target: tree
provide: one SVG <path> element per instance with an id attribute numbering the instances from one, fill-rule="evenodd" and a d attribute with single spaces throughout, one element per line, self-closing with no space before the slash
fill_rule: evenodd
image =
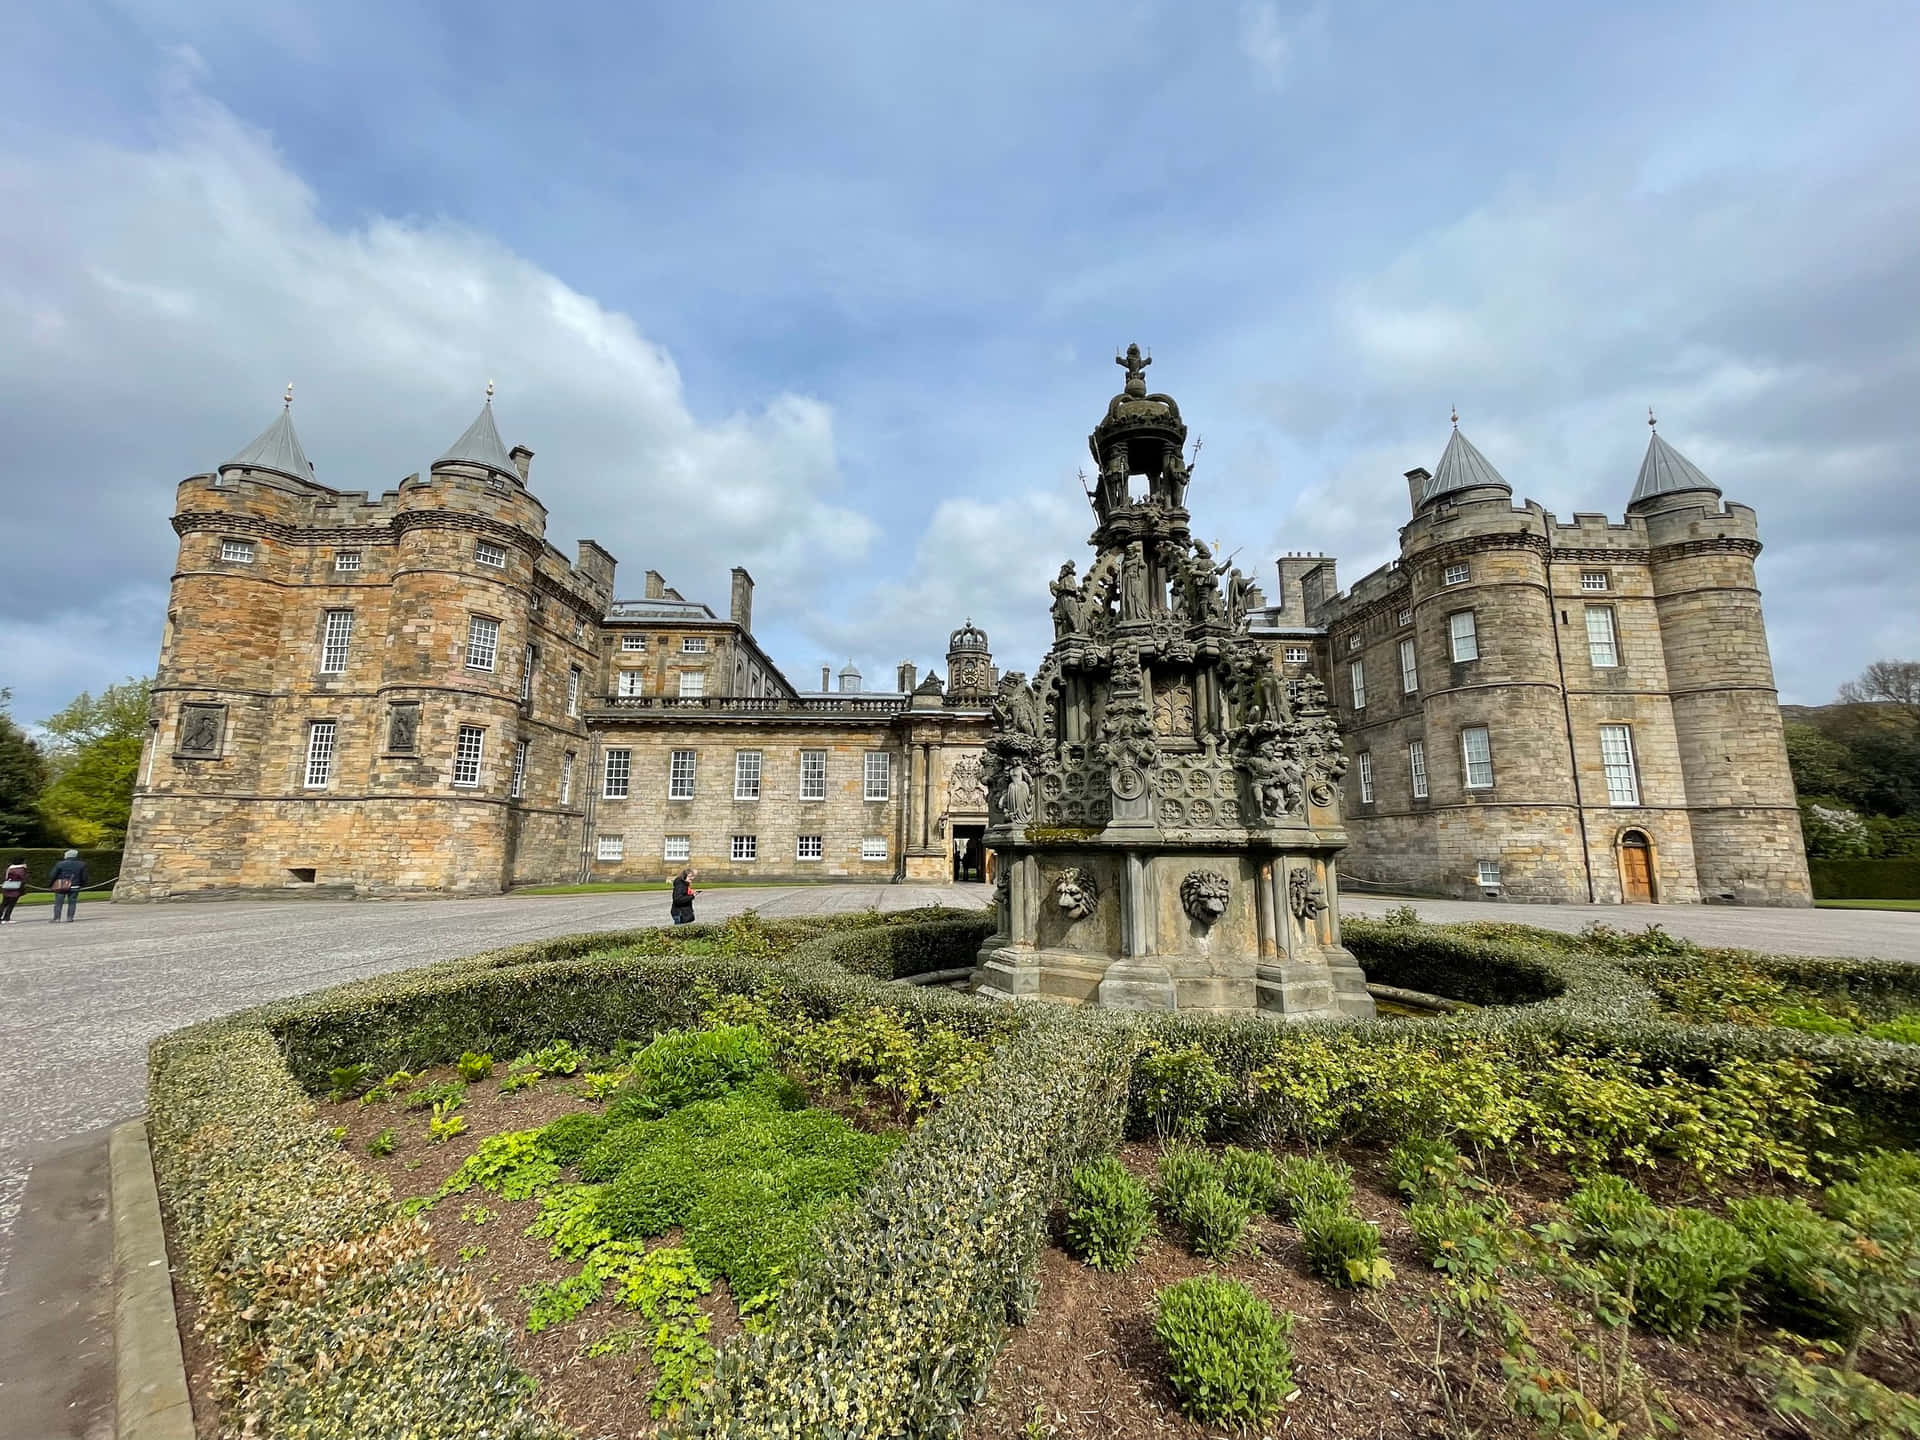
<path id="1" fill-rule="evenodd" d="M 1847 682 L 1840 687 L 1838 699 L 1846 703 L 1893 703 L 1920 710 L 1920 660 L 1877 660 L 1869 664 L 1858 679 Z"/>
<path id="2" fill-rule="evenodd" d="M 75 845 L 112 846 L 122 843 L 130 818 L 132 794 L 147 727 L 150 680 L 131 677 L 122 684 L 111 686 L 97 698 L 85 692 L 42 725 L 52 738 L 52 782 L 42 793 L 39 809 L 49 824 L 64 831 Z"/>
<path id="3" fill-rule="evenodd" d="M 10 690 L 0 687 L 0 845 L 30 844 L 47 838 L 37 811 L 37 804 L 48 779 L 48 766 L 38 747 L 9 714 Z"/>
<path id="4" fill-rule="evenodd" d="M 1850 748 L 1813 725 L 1799 722 L 1788 722 L 1784 727 L 1786 751 L 1796 790 L 1801 797 L 1835 796 L 1850 801 L 1858 801 L 1858 781 Z"/>

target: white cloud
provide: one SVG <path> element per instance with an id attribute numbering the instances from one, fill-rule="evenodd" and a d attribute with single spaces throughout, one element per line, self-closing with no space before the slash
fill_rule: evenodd
<path id="1" fill-rule="evenodd" d="M 12 453 L 4 484 L 10 521 L 32 532 L 31 546 L 11 538 L 0 603 L 10 617 L 3 666 L 21 717 L 36 719 L 77 689 L 69 657 L 76 635 L 115 673 L 150 669 L 175 541 L 167 525 L 175 482 L 234 453 L 274 415 L 280 386 L 296 381 L 295 422 L 323 483 L 376 493 L 428 464 L 472 419 L 488 377 L 499 384 L 496 414 L 506 440 L 537 449 L 531 487 L 553 511 L 549 537 L 567 551 L 576 536 L 594 536 L 622 559 L 625 591 L 653 566 L 686 593 L 724 605 L 726 568 L 738 563 L 803 607 L 834 570 L 862 562 L 876 530 L 843 500 L 831 410 L 817 399 L 783 393 L 753 410 L 708 420 L 691 413 L 673 360 L 632 322 L 484 235 L 445 221 L 377 216 L 346 224 L 332 220 L 266 137 L 189 89 L 169 98 L 164 135 L 147 149 L 42 139 L 0 165 L 0 413 Z"/>
<path id="2" fill-rule="evenodd" d="M 1275 89 L 1282 89 L 1288 84 L 1302 47 L 1323 37 L 1326 18 L 1325 6 L 1317 5 L 1300 14 L 1284 16 L 1274 0 L 1257 0 L 1241 7 L 1239 35 L 1240 48 L 1266 84 Z"/>

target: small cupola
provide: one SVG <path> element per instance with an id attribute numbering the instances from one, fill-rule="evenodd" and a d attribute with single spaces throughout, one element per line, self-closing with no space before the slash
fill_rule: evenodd
<path id="1" fill-rule="evenodd" d="M 491 405 L 495 385 L 489 380 L 486 386 L 486 398 L 480 413 L 448 450 L 433 463 L 433 469 L 438 471 L 443 465 L 460 464 L 475 466 L 486 470 L 496 478 L 524 486 L 521 469 L 502 442 L 495 424 Z"/>
<path id="2" fill-rule="evenodd" d="M 863 676 L 851 660 L 838 672 L 838 691 L 852 693 L 861 691 Z"/>
<path id="3" fill-rule="evenodd" d="M 1456 410 L 1451 415 L 1453 430 L 1432 475 L 1426 480 L 1420 503 L 1424 507 L 1443 497 L 1456 500 L 1466 498 L 1490 498 L 1494 492 L 1505 498 L 1511 499 L 1512 488 L 1500 473 L 1459 430 Z"/>
<path id="4" fill-rule="evenodd" d="M 1700 492 L 1719 496 L 1721 492 L 1718 486 L 1688 459 L 1658 435 L 1656 418 L 1650 407 L 1649 416 L 1650 440 L 1628 506 L 1629 510 L 1666 496 Z"/>
<path id="5" fill-rule="evenodd" d="M 295 431 L 290 412 L 293 387 L 289 382 L 283 396 L 283 411 L 265 430 L 240 452 L 219 466 L 218 472 L 223 478 L 228 470 L 250 470 L 263 472 L 305 484 L 313 483 L 315 474 Z"/>

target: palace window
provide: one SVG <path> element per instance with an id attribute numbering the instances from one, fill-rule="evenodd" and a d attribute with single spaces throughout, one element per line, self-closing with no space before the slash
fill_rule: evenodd
<path id="1" fill-rule="evenodd" d="M 1357 756 L 1358 766 L 1359 794 L 1361 804 L 1374 804 L 1374 783 L 1372 759 L 1370 752 L 1362 752 Z"/>
<path id="2" fill-rule="evenodd" d="M 515 798 L 524 797 L 530 742 L 523 739 L 516 742 L 513 756 L 510 785 L 510 797 Z"/>
<path id="3" fill-rule="evenodd" d="M 796 861 L 818 861 L 823 858 L 824 850 L 823 835 L 799 835 L 796 840 Z"/>
<path id="4" fill-rule="evenodd" d="M 482 540 L 476 542 L 475 558 L 478 563 L 492 568 L 506 569 L 507 561 L 507 551 L 505 546 Z"/>
<path id="5" fill-rule="evenodd" d="M 451 782 L 455 787 L 474 788 L 480 784 L 485 732 L 484 727 L 473 725 L 462 725 L 458 727 Z"/>
<path id="6" fill-rule="evenodd" d="M 624 860 L 624 835 L 604 835 L 597 836 L 596 847 L 596 860 L 604 862 L 618 862 Z"/>
<path id="7" fill-rule="evenodd" d="M 225 539 L 221 542 L 220 559 L 225 562 L 253 564 L 255 554 L 254 542 L 246 540 Z"/>
<path id="8" fill-rule="evenodd" d="M 575 751 L 564 752 L 560 792 L 560 804 L 565 805 L 570 804 L 574 767 L 576 759 Z"/>
<path id="9" fill-rule="evenodd" d="M 1603 571 L 1582 571 L 1580 578 L 1580 589 L 1586 592 L 1605 592 L 1610 588 L 1609 575 Z"/>
<path id="10" fill-rule="evenodd" d="M 708 646 L 707 638 L 703 636 L 683 636 L 681 643 L 681 652 L 688 654 L 702 654 L 707 652 Z"/>
<path id="11" fill-rule="evenodd" d="M 1585 619 L 1591 665 L 1597 668 L 1613 668 L 1619 666 L 1613 608 L 1606 606 L 1586 606 Z"/>
<path id="12" fill-rule="evenodd" d="M 604 754 L 603 798 L 614 799 L 626 799 L 630 793 L 631 769 L 631 750 L 627 748 L 610 748 Z"/>
<path id="13" fill-rule="evenodd" d="M 699 698 L 705 695 L 706 675 L 704 671 L 682 671 L 678 678 L 678 695 L 683 698 Z"/>
<path id="14" fill-rule="evenodd" d="M 528 644 L 523 649 L 523 666 L 520 693 L 520 702 L 524 705 L 532 702 L 537 671 L 539 652 L 536 646 Z"/>
<path id="15" fill-rule="evenodd" d="M 730 857 L 733 862 L 753 862 L 757 860 L 757 835 L 752 835 L 731 835 Z"/>
<path id="16" fill-rule="evenodd" d="M 637 669 L 623 669 L 618 672 L 617 681 L 617 694 L 626 698 L 643 695 L 645 672 Z"/>
<path id="17" fill-rule="evenodd" d="M 683 834 L 678 835 L 668 835 L 664 837 L 663 859 L 672 862 L 684 862 L 690 860 L 691 854 L 690 836 Z"/>
<path id="18" fill-rule="evenodd" d="M 1423 740 L 1412 740 L 1408 746 L 1408 758 L 1412 798 L 1417 799 L 1425 799 L 1429 797 L 1428 780 Z"/>
<path id="19" fill-rule="evenodd" d="M 1470 610 L 1452 612 L 1448 618 L 1449 640 L 1451 659 L 1455 662 L 1475 661 L 1479 658 L 1475 612 Z"/>
<path id="20" fill-rule="evenodd" d="M 1411 608 L 1403 608 L 1398 611 L 1397 618 L 1397 626 L 1404 627 L 1412 624 L 1412 612 Z"/>
<path id="21" fill-rule="evenodd" d="M 585 625 L 585 619 L 576 615 L 574 620 L 573 631 L 573 637 L 575 641 L 581 641 L 584 635 Z"/>
<path id="22" fill-rule="evenodd" d="M 1491 788 L 1495 782 L 1491 755 L 1489 730 L 1483 726 L 1465 728 L 1461 733 L 1466 789 Z"/>
<path id="23" fill-rule="evenodd" d="M 692 799 L 695 793 L 696 761 L 696 750 L 673 750 L 670 757 L 669 800 Z"/>
<path id="24" fill-rule="evenodd" d="M 1310 658 L 1310 652 L 1307 646 L 1286 646 L 1284 650 L 1284 660 L 1289 663 L 1306 663 Z"/>
<path id="25" fill-rule="evenodd" d="M 1364 662 L 1356 660 L 1350 663 L 1350 678 L 1352 705 L 1356 711 L 1364 709 L 1367 702 Z"/>
<path id="26" fill-rule="evenodd" d="M 1415 641 L 1411 638 L 1401 640 L 1399 647 L 1399 659 L 1403 693 L 1408 694 L 1416 693 L 1418 686 L 1417 658 Z"/>
<path id="27" fill-rule="evenodd" d="M 1361 648 L 1363 641 L 1362 633 L 1356 632 L 1349 635 L 1347 645 L 1347 649 L 1351 652 Z"/>
<path id="28" fill-rule="evenodd" d="M 737 751 L 734 788 L 734 800 L 739 801 L 755 801 L 760 798 L 762 752 L 754 751 Z"/>
<path id="29" fill-rule="evenodd" d="M 1630 727 L 1626 725 L 1601 725 L 1600 730 L 1601 753 L 1606 776 L 1609 802 L 1613 806 L 1639 806 L 1640 798 Z"/>
<path id="30" fill-rule="evenodd" d="M 887 801 L 890 797 L 891 753 L 883 751 L 867 751 L 864 756 L 864 796 L 866 801 Z"/>
<path id="31" fill-rule="evenodd" d="M 1501 885 L 1500 867 L 1497 861 L 1482 860 L 1477 862 L 1476 871 L 1476 881 L 1481 888 L 1498 889 Z"/>
<path id="32" fill-rule="evenodd" d="M 325 615 L 320 670 L 321 674 L 340 674 L 346 671 L 355 612 L 348 610 L 329 610 Z"/>
<path id="33" fill-rule="evenodd" d="M 567 697 L 567 712 L 570 717 L 577 717 L 579 713 L 579 698 L 583 672 L 579 666 L 569 666 Z"/>
<path id="34" fill-rule="evenodd" d="M 1470 567 L 1466 564 L 1456 564 L 1445 567 L 1443 574 L 1443 583 L 1448 586 L 1466 583 L 1470 577 Z"/>
<path id="35" fill-rule="evenodd" d="M 629 633 L 622 635 L 620 649 L 624 652 L 631 652 L 644 651 L 647 647 L 645 635 Z"/>
<path id="36" fill-rule="evenodd" d="M 470 617 L 469 636 L 466 654 L 466 668 L 490 672 L 494 670 L 498 645 L 499 622 L 488 618 L 476 616 Z"/>
<path id="37" fill-rule="evenodd" d="M 888 860 L 888 843 L 886 837 L 867 837 L 862 839 L 861 852 L 861 860 L 871 862 Z"/>
<path id="38" fill-rule="evenodd" d="M 337 722 L 330 720 L 310 721 L 305 770 L 305 788 L 324 788 L 330 783 L 334 760 Z"/>
<path id="39" fill-rule="evenodd" d="M 824 801 L 826 796 L 827 752 L 823 750 L 802 750 L 800 754 L 800 800 L 805 801 Z"/>
<path id="40" fill-rule="evenodd" d="M 334 569 L 338 572 L 350 572 L 359 571 L 362 567 L 362 552 L 355 550 L 344 550 L 335 552 L 334 559 Z"/>

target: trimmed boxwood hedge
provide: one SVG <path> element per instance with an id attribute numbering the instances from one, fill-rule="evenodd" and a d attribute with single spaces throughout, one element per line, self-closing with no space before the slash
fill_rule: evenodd
<path id="1" fill-rule="evenodd" d="M 0 847 L 0 869 L 18 860 L 27 864 L 29 885 L 42 889 L 49 887 L 52 869 L 71 847 Z M 88 868 L 88 885 L 95 887 L 114 882 L 119 872 L 123 852 L 117 849 L 81 849 L 79 855 Z"/>
<path id="2" fill-rule="evenodd" d="M 1813 893 L 1817 899 L 1920 899 L 1920 858 L 1891 858 L 1887 859 L 1809 860 L 1809 869 Z"/>
<path id="3" fill-rule="evenodd" d="M 817 1251 L 790 1281 L 766 1330 L 739 1338 L 721 1354 L 714 1382 L 671 1432 L 682 1436 L 951 1436 L 984 1386 L 1007 1323 L 1029 1314 L 1049 1211 L 1065 1193 L 1073 1167 L 1109 1147 L 1125 1123 L 1139 1050 L 1201 1049 L 1237 1084 L 1326 1026 L 1280 1026 L 1259 1015 L 1135 1015 L 1032 1004 L 1002 1007 L 892 978 L 968 963 L 988 928 L 982 915 L 940 911 L 735 926 L 694 926 L 537 942 L 284 1001 L 164 1036 L 152 1045 L 150 1098 L 156 1170 L 181 1243 L 187 1278 L 203 1302 L 227 1424 L 305 1438 L 458 1434 L 533 1440 L 564 1435 L 513 1364 L 506 1330 L 462 1279 L 430 1264 L 419 1222 L 402 1218 L 387 1185 L 344 1155 L 315 1120 L 309 1099 L 339 1064 L 418 1069 L 475 1050 L 507 1055 L 560 1037 L 593 1049 L 695 1022 L 715 993 L 753 994 L 789 1017 L 875 1006 L 1000 1042 L 983 1082 L 936 1108 L 864 1192 L 822 1222 Z M 1920 1136 L 1920 1047 L 1743 1026 L 1680 1024 L 1661 1016 L 1637 967 L 1543 931 L 1347 922 L 1347 941 L 1373 978 L 1499 1007 L 1427 1020 L 1361 1023 L 1350 1035 L 1551 1043 L 1706 1077 L 1732 1058 L 1805 1058 L 1821 1068 L 1828 1098 L 1872 1116 L 1887 1132 Z M 750 956 L 699 953 L 724 933 Z"/>

